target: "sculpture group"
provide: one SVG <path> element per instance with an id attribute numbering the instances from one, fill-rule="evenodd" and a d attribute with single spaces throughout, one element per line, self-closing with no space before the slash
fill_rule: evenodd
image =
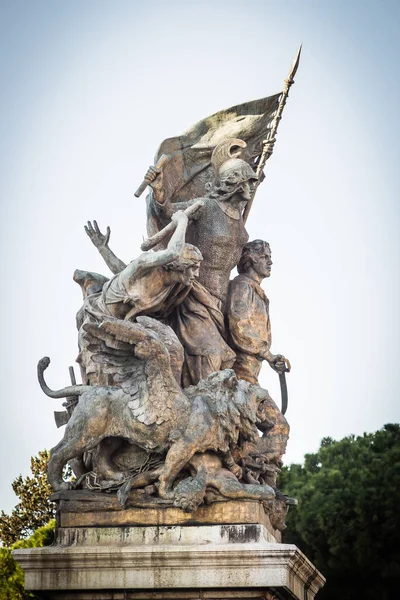
<path id="1" fill-rule="evenodd" d="M 73 487 L 118 493 L 121 504 L 129 504 L 132 490 L 139 490 L 148 504 L 172 505 L 193 512 L 203 503 L 242 498 L 262 501 L 267 511 L 275 502 L 284 506 L 291 502 L 275 487 L 289 433 L 287 420 L 258 380 L 263 361 L 282 376 L 291 366 L 282 354 L 272 354 L 269 301 L 260 283 L 271 275 L 271 246 L 264 240 L 250 241 L 244 222 L 262 176 L 262 167 L 272 152 L 276 131 L 292 78 L 285 93 L 237 106 L 206 118 L 181 136 L 163 141 L 153 166 L 148 169 L 142 187 L 149 185 L 147 201 L 147 238 L 142 247 L 144 251 L 127 265 L 109 248 L 110 228 L 103 234 L 95 221 L 84 228 L 113 274 L 111 278 L 78 269 L 73 276 L 83 292 L 83 304 L 77 315 L 79 357 L 82 382 L 53 392 L 43 378 L 50 359 L 44 358 L 38 364 L 38 378 L 44 393 L 54 398 L 66 398 L 66 427 L 63 439 L 51 451 L 48 477 L 55 492 L 72 487 L 62 477 L 64 465 L 70 463 L 77 479 Z"/>

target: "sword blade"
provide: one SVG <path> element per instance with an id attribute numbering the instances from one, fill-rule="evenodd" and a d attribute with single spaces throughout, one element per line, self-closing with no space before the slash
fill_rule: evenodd
<path id="1" fill-rule="evenodd" d="M 281 372 L 283 373 L 279 373 L 279 377 L 281 392 L 281 411 L 283 415 L 286 413 L 288 406 L 288 398 L 287 385 L 286 381 L 285 372 Z"/>

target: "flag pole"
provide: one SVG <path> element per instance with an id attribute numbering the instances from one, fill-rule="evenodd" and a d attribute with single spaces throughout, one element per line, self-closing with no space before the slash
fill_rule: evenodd
<path id="1" fill-rule="evenodd" d="M 289 93 L 290 88 L 294 81 L 294 77 L 297 71 L 299 65 L 302 46 L 301 44 L 292 65 L 287 79 L 284 82 L 284 87 L 280 99 L 277 111 L 267 138 L 263 143 L 263 148 L 257 168 L 256 172 L 259 177 L 260 178 L 266 163 L 272 154 L 275 142 L 275 138 L 282 115 Z M 247 204 L 243 214 L 243 221 L 246 223 L 257 190 L 261 180 L 259 178 L 255 183 L 252 196 Z"/>

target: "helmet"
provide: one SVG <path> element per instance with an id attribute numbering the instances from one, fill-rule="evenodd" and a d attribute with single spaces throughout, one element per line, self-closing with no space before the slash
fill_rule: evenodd
<path id="1" fill-rule="evenodd" d="M 231 158 L 224 162 L 221 166 L 218 172 L 218 176 L 220 181 L 232 180 L 236 183 L 241 183 L 250 180 L 258 180 L 258 176 L 247 162 L 239 158 Z"/>
<path id="2" fill-rule="evenodd" d="M 220 182 L 227 181 L 234 183 L 241 183 L 250 180 L 258 180 L 258 176 L 251 167 L 250 164 L 241 158 L 244 149 L 248 145 L 241 139 L 230 138 L 218 144 L 213 151 L 211 158 L 211 162 L 216 175 Z"/>

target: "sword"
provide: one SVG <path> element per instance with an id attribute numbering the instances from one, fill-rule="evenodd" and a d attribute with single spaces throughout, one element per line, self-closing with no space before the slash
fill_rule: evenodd
<path id="1" fill-rule="evenodd" d="M 284 370 L 278 373 L 279 377 L 281 392 L 281 411 L 284 416 L 286 412 L 288 407 L 288 395 L 286 379 L 285 373 L 291 371 L 291 365 L 289 360 L 285 357 L 285 366 Z"/>

